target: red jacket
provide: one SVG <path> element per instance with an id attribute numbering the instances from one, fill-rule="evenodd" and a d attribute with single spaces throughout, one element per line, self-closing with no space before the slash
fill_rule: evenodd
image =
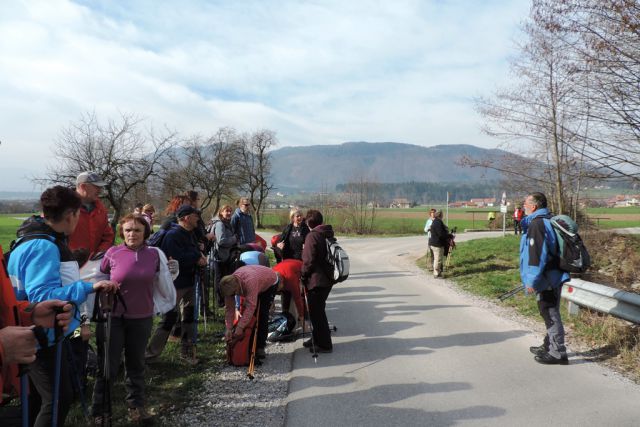
<path id="1" fill-rule="evenodd" d="M 0 329 L 9 326 L 16 326 L 15 311 L 14 307 L 18 307 L 18 321 L 20 326 L 29 326 L 32 324 L 31 313 L 25 313 L 24 309 L 29 305 L 29 301 L 16 301 L 15 294 L 12 285 L 5 267 L 4 255 L 0 246 Z M 20 391 L 20 380 L 18 376 L 18 367 L 16 364 L 8 365 L 4 363 L 4 349 L 0 343 L 0 392 L 18 396 Z M 2 402 L 2 396 L 0 393 L 0 402 Z"/>
<path id="2" fill-rule="evenodd" d="M 68 246 L 71 250 L 75 250 L 83 248 L 88 250 L 91 255 L 100 252 L 105 251 L 113 245 L 114 239 L 114 233 L 108 221 L 107 214 L 107 210 L 100 200 L 96 200 L 94 209 L 90 212 L 82 205 L 80 209 L 80 218 L 73 234 L 69 236 Z"/>
<path id="3" fill-rule="evenodd" d="M 298 316 L 302 316 L 304 312 L 304 307 L 300 289 L 300 281 L 302 265 L 302 261 L 295 259 L 286 259 L 274 266 L 273 270 L 280 274 L 283 281 L 283 290 L 291 293 L 298 312 Z"/>

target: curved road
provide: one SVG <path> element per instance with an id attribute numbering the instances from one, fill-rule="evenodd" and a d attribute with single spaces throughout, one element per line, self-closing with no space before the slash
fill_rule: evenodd
<path id="1" fill-rule="evenodd" d="M 474 306 L 472 300 L 450 289 L 415 267 L 414 260 L 425 251 L 425 237 L 340 240 L 351 258 L 351 275 L 347 281 L 335 287 L 328 300 L 327 315 L 339 329 L 334 335 L 334 353 L 320 354 L 315 365 L 309 352 L 297 342 L 287 402 L 286 426 L 331 426 L 348 425 L 365 426 L 468 425 L 533 426 L 546 425 L 569 426 L 639 426 L 640 387 L 617 377 L 605 369 L 570 354 L 570 366 L 546 366 L 535 363 L 527 347 L 539 344 L 540 339 L 517 323 L 499 317 L 487 309 Z M 456 240 L 461 241 L 470 235 L 458 235 Z"/>

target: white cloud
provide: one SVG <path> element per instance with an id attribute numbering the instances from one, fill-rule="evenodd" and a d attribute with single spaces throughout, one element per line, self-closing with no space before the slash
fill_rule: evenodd
<path id="1" fill-rule="evenodd" d="M 0 19 L 0 163 L 0 190 L 6 189 L 5 163 L 38 171 L 50 160 L 50 146 L 62 128 L 91 110 L 104 119 L 126 111 L 148 118 L 155 126 L 167 125 L 185 134 L 209 133 L 224 125 L 243 131 L 267 127 L 276 131 L 282 146 L 334 143 L 350 140 L 397 141 L 428 145 L 447 143 L 469 143 L 493 147 L 496 143 L 481 135 L 470 98 L 489 91 L 507 76 L 505 61 L 519 22 L 528 13 L 528 1 L 401 1 L 395 2 L 345 1 L 218 2 L 74 1 L 5 1 Z"/>

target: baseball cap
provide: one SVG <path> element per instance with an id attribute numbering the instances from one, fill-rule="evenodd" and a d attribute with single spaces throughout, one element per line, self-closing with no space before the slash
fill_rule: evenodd
<path id="1" fill-rule="evenodd" d="M 182 218 L 188 215 L 199 212 L 199 210 L 190 205 L 186 204 L 180 206 L 176 212 L 177 219 L 178 218 Z"/>
<path id="2" fill-rule="evenodd" d="M 78 175 L 76 181 L 76 186 L 83 183 L 87 183 L 92 184 L 96 186 L 102 187 L 106 185 L 106 184 L 98 174 L 94 172 L 89 171 L 83 172 Z"/>

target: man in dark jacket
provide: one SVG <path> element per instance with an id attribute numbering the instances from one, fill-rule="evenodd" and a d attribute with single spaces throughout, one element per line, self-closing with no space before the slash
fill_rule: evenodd
<path id="1" fill-rule="evenodd" d="M 194 281 L 198 266 L 206 265 L 207 261 L 200 251 L 196 239 L 192 232 L 198 226 L 199 212 L 190 205 L 182 205 L 176 212 L 179 226 L 168 230 L 162 241 L 161 248 L 167 257 L 179 261 L 179 275 L 174 281 L 177 297 L 177 303 L 175 308 L 163 315 L 162 321 L 158 326 L 148 345 L 145 356 L 150 362 L 161 354 L 165 346 L 170 332 L 177 320 L 180 301 L 182 301 L 183 313 L 181 339 L 183 360 L 191 363 L 195 362 L 193 355 L 193 345 L 192 341 L 194 328 Z"/>
<path id="2" fill-rule="evenodd" d="M 306 290 L 308 301 L 309 314 L 313 329 L 313 340 L 306 341 L 303 345 L 312 351 L 312 341 L 316 348 L 317 352 L 330 353 L 333 347 L 328 322 L 325 311 L 326 301 L 332 288 L 333 269 L 327 259 L 327 248 L 326 239 L 334 239 L 334 233 L 331 225 L 323 225 L 323 216 L 318 210 L 308 210 L 306 217 L 307 224 L 311 230 L 306 236 L 302 256 L 301 280 Z"/>
<path id="3" fill-rule="evenodd" d="M 434 277 L 442 277 L 442 261 L 444 254 L 444 250 L 447 243 L 447 238 L 448 232 L 442 220 L 442 211 L 438 211 L 435 215 L 431 224 L 429 240 L 429 246 L 433 254 L 433 267 Z"/>

